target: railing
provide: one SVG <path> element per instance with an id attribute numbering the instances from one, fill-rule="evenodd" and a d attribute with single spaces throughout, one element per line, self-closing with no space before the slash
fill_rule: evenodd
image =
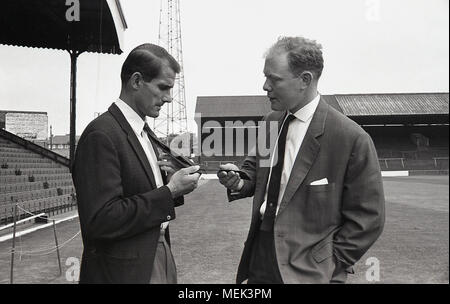
<path id="1" fill-rule="evenodd" d="M 389 168 L 388 163 L 388 161 L 392 161 L 399 160 L 401 161 L 402 167 L 403 168 L 405 167 L 404 162 L 404 158 L 379 158 L 379 161 L 384 161 L 384 162 L 386 166 L 386 168 Z"/>
<path id="2" fill-rule="evenodd" d="M 449 157 L 433 157 L 435 158 L 417 160 L 413 159 L 397 158 L 379 158 L 380 166 L 383 168 L 382 164 L 386 167 L 383 169 L 393 169 L 398 168 L 410 170 L 437 170 L 435 169 L 444 170 L 448 170 L 448 165 Z"/>
<path id="3" fill-rule="evenodd" d="M 70 165 L 70 161 L 69 159 L 58 154 L 54 152 L 22 138 L 14 134 L 0 128 L 0 136 L 9 140 L 15 143 L 24 147 L 25 148 L 41 155 L 67 167 L 71 166 Z"/>
<path id="4" fill-rule="evenodd" d="M 206 170 L 210 172 L 219 170 L 220 165 L 226 164 L 229 163 L 236 164 L 236 166 L 238 162 L 236 161 L 204 161 L 200 164 L 204 166 Z"/>
<path id="5" fill-rule="evenodd" d="M 394 158 L 415 159 L 431 159 L 435 157 L 437 158 L 442 157 L 448 157 L 449 152 L 448 148 L 440 147 L 430 147 L 425 150 L 411 150 L 389 149 L 377 149 L 377 153 L 380 158 Z"/>
<path id="6" fill-rule="evenodd" d="M 435 167 L 438 167 L 438 160 L 444 160 L 449 161 L 449 157 L 435 157 L 433 158 L 435 165 Z"/>

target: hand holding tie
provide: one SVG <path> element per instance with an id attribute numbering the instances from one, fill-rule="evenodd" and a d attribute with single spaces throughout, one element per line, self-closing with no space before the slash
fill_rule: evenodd
<path id="1" fill-rule="evenodd" d="M 159 158 L 160 160 L 156 163 L 161 167 L 159 168 L 167 173 L 167 181 L 170 181 L 174 173 L 181 169 L 181 167 L 175 162 L 172 159 L 168 154 L 164 153 L 160 153 Z"/>

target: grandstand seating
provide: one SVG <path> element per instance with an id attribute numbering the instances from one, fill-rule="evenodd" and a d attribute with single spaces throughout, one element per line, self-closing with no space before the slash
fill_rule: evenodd
<path id="1" fill-rule="evenodd" d="M 448 126 L 413 126 L 391 127 L 381 127 L 365 127 L 365 129 L 371 136 L 376 147 L 381 169 L 384 170 L 416 170 L 421 171 L 425 170 L 429 171 L 431 170 L 444 171 L 449 169 L 448 160 L 449 156 L 448 135 Z M 424 138 L 428 139 L 426 144 L 416 145 L 414 139 L 416 138 Z"/>
<path id="2" fill-rule="evenodd" d="M 44 212 L 53 214 L 67 211 L 73 209 L 76 205 L 76 197 L 70 173 L 68 167 L 58 163 L 53 160 L 25 148 L 5 138 L 0 137 L 0 224 L 4 224 L 13 221 L 14 211 L 14 207 L 17 202 L 19 207 L 17 213 L 18 219 L 30 216 L 27 211 L 34 214 Z"/>

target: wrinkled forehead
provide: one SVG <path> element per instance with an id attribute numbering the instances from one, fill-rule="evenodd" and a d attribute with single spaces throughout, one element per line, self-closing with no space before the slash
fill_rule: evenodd
<path id="1" fill-rule="evenodd" d="M 270 57 L 281 56 L 283 55 L 287 55 L 288 51 L 287 50 L 280 47 L 276 47 L 276 46 L 271 48 L 266 52 L 265 57 L 266 59 Z"/>
<path id="2" fill-rule="evenodd" d="M 271 53 L 267 55 L 265 59 L 264 70 L 264 75 L 279 74 L 285 74 L 286 72 L 290 72 L 289 64 L 288 62 L 287 53 L 285 52 L 278 52 L 274 53 Z"/>

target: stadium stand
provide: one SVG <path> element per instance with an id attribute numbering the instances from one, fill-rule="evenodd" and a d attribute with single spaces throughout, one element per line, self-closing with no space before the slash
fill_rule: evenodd
<path id="1" fill-rule="evenodd" d="M 449 166 L 449 93 L 392 93 L 390 94 L 346 94 L 322 95 L 323 99 L 331 106 L 359 124 L 373 139 L 378 155 L 381 169 L 385 171 L 408 171 L 415 174 L 448 174 Z M 216 147 L 203 146 L 204 140 L 217 131 L 219 138 L 225 138 L 225 129 L 242 127 L 227 126 L 226 122 L 233 122 L 240 121 L 244 123 L 252 122 L 256 124 L 270 110 L 270 104 L 266 96 L 201 96 L 197 97 L 196 113 L 201 113 L 197 117 L 199 140 L 202 149 L 199 155 L 199 162 L 208 166 L 217 166 L 221 163 L 233 161 L 238 164 L 243 159 L 240 155 L 228 156 L 225 152 L 224 139 L 219 150 L 221 155 L 213 155 L 209 153 Z M 245 130 L 245 139 L 249 131 Z M 247 146 L 244 155 L 248 152 Z"/>
<path id="2" fill-rule="evenodd" d="M 359 94 L 333 95 L 336 103 L 343 113 L 363 127 L 371 136 L 376 146 L 382 170 L 407 170 L 411 172 L 433 172 L 439 174 L 448 174 L 448 133 L 449 97 L 448 93 L 406 93 L 404 94 Z"/>
<path id="3" fill-rule="evenodd" d="M 384 126 L 382 127 L 365 127 L 366 131 L 370 134 L 374 141 L 382 170 L 436 170 L 440 171 L 449 169 L 449 164 L 448 160 L 449 156 L 448 141 L 448 126 L 435 126 L 407 127 L 409 126 L 395 127 Z"/>
<path id="4" fill-rule="evenodd" d="M 0 224 L 6 224 L 12 222 L 14 214 L 14 207 L 16 203 L 22 208 L 32 213 L 39 213 L 44 212 L 50 215 L 64 212 L 73 209 L 76 205 L 76 196 L 68 166 L 69 160 L 42 147 L 34 144 L 4 130 L 0 130 Z M 30 216 L 26 212 L 18 208 L 17 220 Z"/>

